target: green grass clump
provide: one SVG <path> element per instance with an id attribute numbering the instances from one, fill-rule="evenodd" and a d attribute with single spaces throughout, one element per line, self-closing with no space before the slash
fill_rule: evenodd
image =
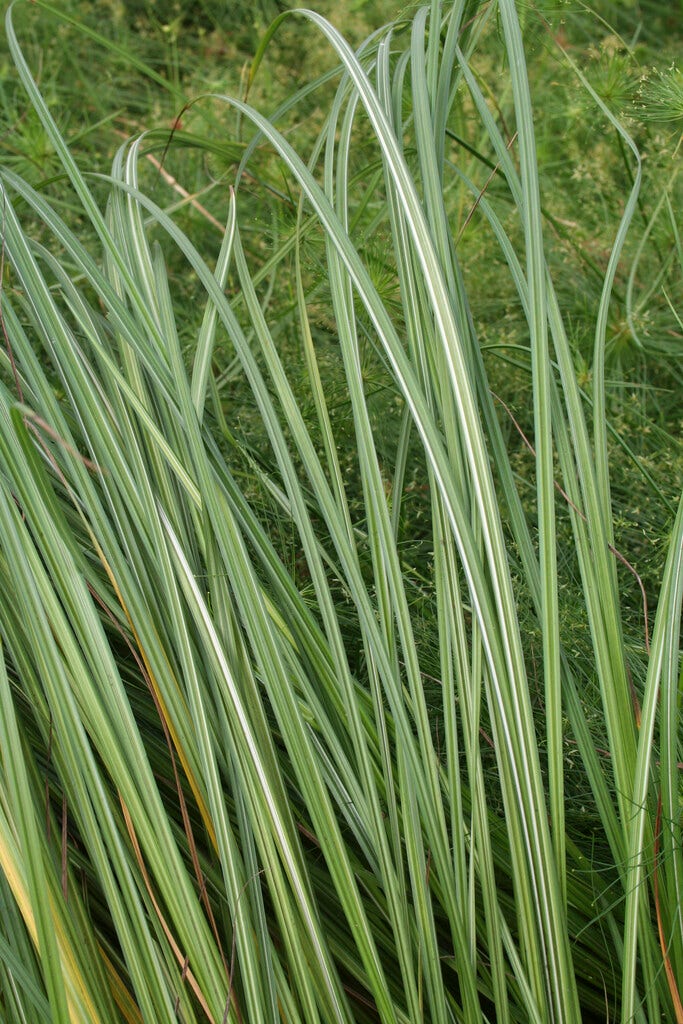
<path id="1" fill-rule="evenodd" d="M 103 44 L 96 27 L 42 3 L 11 5 L 6 22 L 9 54 L 30 104 L 24 117 L 17 86 L 3 92 L 12 131 L 3 163 L 0 390 L 0 1010 L 3 1020 L 113 1021 L 466 1022 L 680 1021 L 683 967 L 680 702 L 683 517 L 677 355 L 681 341 L 680 182 L 669 159 L 677 144 L 629 45 L 609 40 L 576 60 L 571 33 L 510 0 L 418 7 L 354 47 L 318 12 L 283 14 L 264 35 L 248 77 L 228 92 L 217 67 L 180 59 L 181 24 L 161 62 L 151 20 L 133 48 L 122 12 L 109 42 L 113 73 L 137 75 L 110 157 L 97 99 L 87 131 L 74 132 L 26 57 L 42 51 L 47 22 Z M 265 61 L 289 52 L 304 28 L 316 71 L 300 82 L 284 67 L 268 117 L 261 112 Z M 610 58 L 627 71 L 623 93 L 607 96 Z M 568 106 L 574 119 L 560 152 L 552 144 Z M 186 104 L 186 93 L 200 80 L 206 92 Z M 141 90 L 158 103 L 148 122 Z"/>

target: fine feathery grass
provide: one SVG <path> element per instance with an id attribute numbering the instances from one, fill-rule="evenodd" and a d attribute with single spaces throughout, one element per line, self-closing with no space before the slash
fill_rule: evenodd
<path id="1" fill-rule="evenodd" d="M 241 159 L 219 253 L 207 259 L 141 181 L 149 139 L 142 135 L 121 146 L 108 177 L 79 169 L 24 59 L 10 7 L 5 26 L 17 73 L 60 163 L 69 215 L 9 167 L 3 170 L 0 419 L 0 1012 L 5 1022 L 417 1022 L 681 1022 L 683 852 L 681 827 L 680 628 L 683 591 L 683 504 L 675 516 L 638 698 L 627 663 L 612 510 L 604 358 L 612 285 L 639 193 L 639 150 L 596 94 L 595 106 L 630 155 L 633 189 L 625 197 L 595 322 L 592 405 L 585 402 L 546 250 L 530 90 L 520 21 L 514 2 L 434 4 L 353 49 L 313 11 L 286 13 L 322 35 L 340 67 L 313 150 L 299 153 L 279 127 L 311 92 L 305 88 L 270 119 L 235 97 L 206 97 L 197 103 L 237 111 Z M 526 325 L 532 392 L 535 501 L 521 490 L 478 341 L 455 241 L 454 212 L 464 200 L 488 226 L 504 286 L 513 288 Z M 269 196 L 289 197 L 289 235 L 256 266 L 245 175 L 271 152 Z M 406 565 L 409 481 L 418 476 L 429 518 L 428 643 L 411 566 Z M 464 103 L 470 111 L 509 215 L 454 157 L 451 120 Z M 590 663 L 578 670 L 563 640 L 564 571 L 576 573 L 589 631 Z M 475 56 L 494 28 L 500 51 L 495 85 L 515 115 L 507 136 L 485 96 Z M 184 342 L 170 267 L 195 279 L 203 315 L 190 347 Z M 365 380 L 369 359 L 392 394 L 397 423 L 389 452 Z M 589 836 L 567 828 L 568 794 L 581 790 L 597 824 Z M 284 288 L 298 359 L 282 353 L 283 322 L 270 316 L 269 293 Z M 331 331 L 346 404 L 335 411 L 325 360 Z M 529 619 L 543 638 L 538 660 L 528 656 Z M 257 421 L 252 446 L 235 428 L 243 415 Z M 380 238 L 384 284 L 365 243 Z M 262 40 L 253 74 L 282 23 L 279 18 Z M 581 689 L 587 678 L 598 695 L 588 706 Z M 294 537 L 291 561 L 278 540 Z M 576 68 L 576 88 L 591 89 Z"/>

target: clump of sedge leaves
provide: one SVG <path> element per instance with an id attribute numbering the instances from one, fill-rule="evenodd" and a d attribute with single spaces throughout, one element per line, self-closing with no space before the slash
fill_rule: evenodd
<path id="1" fill-rule="evenodd" d="M 596 63 L 576 61 L 557 24 L 507 0 L 420 6 L 353 48 L 327 19 L 310 10 L 283 14 L 263 36 L 247 83 L 253 99 L 269 50 L 292 24 L 329 57 L 267 117 L 243 92 L 207 91 L 160 129 L 125 131 L 107 173 L 88 173 L 28 63 L 16 25 L 27 12 L 17 0 L 4 23 L 15 73 L 30 103 L 25 117 L 50 154 L 47 181 L 18 145 L 0 172 L 2 245 L 0 391 L 0 1004 L 3 1021 L 423 1022 L 677 1021 L 682 1019 L 680 631 L 683 590 L 683 509 L 677 452 L 663 476 L 647 431 L 670 435 L 674 370 L 666 358 L 681 342 L 679 192 L 673 168 L 658 195 L 643 195 L 645 120 L 614 113 L 600 91 Z M 594 210 L 552 200 L 547 184 L 575 173 L 553 162 L 529 44 L 544 39 L 556 59 L 558 88 L 602 126 L 612 148 L 586 129 L 586 151 L 605 181 L 601 231 Z M 176 103 L 186 84 L 130 54 L 131 68 Z M 595 188 L 574 153 L 577 193 Z M 39 0 L 37 17 L 70 21 Z M 104 42 L 95 27 L 83 27 L 90 46 Z"/>

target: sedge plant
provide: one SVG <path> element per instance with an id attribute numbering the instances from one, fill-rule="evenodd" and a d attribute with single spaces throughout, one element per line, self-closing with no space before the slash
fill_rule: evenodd
<path id="1" fill-rule="evenodd" d="M 17 74 L 59 160 L 77 225 L 11 168 L 3 169 L 0 422 L 0 1009 L 6 1022 L 341 1022 L 680 1022 L 683 957 L 681 812 L 680 627 L 683 590 L 683 505 L 673 524 L 638 701 L 628 673 L 613 522 L 603 366 L 611 290 L 639 189 L 639 150 L 597 97 L 594 102 L 631 155 L 634 185 L 615 230 L 594 328 L 592 405 L 580 389 L 566 325 L 548 265 L 524 41 L 514 0 L 442 6 L 435 0 L 352 50 L 337 30 L 311 10 L 284 14 L 263 38 L 253 74 L 285 18 L 298 18 L 324 39 L 339 67 L 323 127 L 309 151 L 299 153 L 282 127 L 309 86 L 267 118 L 242 98 L 205 97 L 237 111 L 242 159 L 229 193 L 220 251 L 206 258 L 140 179 L 149 140 L 142 134 L 121 146 L 108 177 L 80 170 L 32 76 L 8 9 L 6 31 Z M 523 500 L 500 407 L 492 393 L 460 262 L 456 213 L 464 199 L 486 230 L 523 319 L 533 397 L 534 501 Z M 288 196 L 291 234 L 257 265 L 243 210 L 262 177 L 247 175 L 267 151 L 273 176 L 263 198 Z M 421 579 L 430 599 L 429 644 L 416 612 L 414 567 L 406 564 L 409 483 L 420 477 L 431 551 Z M 579 580 L 590 639 L 590 667 L 578 673 L 563 639 L 562 573 L 569 564 Z M 204 314 L 191 346 L 183 345 L 172 273 L 180 258 L 197 281 Z M 477 146 L 495 169 L 497 200 L 453 144 L 453 125 L 465 105 L 476 122 Z M 497 117 L 476 68 L 478 48 L 494 33 L 505 72 L 496 81 L 515 122 Z M 567 830 L 567 792 L 578 773 L 599 825 L 600 864 L 590 838 Z M 397 421 L 389 452 L 366 385 L 369 359 L 394 397 Z M 282 352 L 283 324 L 269 301 L 277 288 L 289 296 L 288 328 L 299 344 L 297 363 Z M 342 423 L 322 360 L 330 345 L 346 399 Z M 589 673 L 605 727 L 597 738 L 581 690 Z M 246 397 L 261 440 L 251 446 L 236 430 Z M 539 661 L 530 661 L 525 627 L 531 617 L 543 639 Z M 570 518 L 571 551 L 558 558 L 559 517 Z M 365 244 L 372 234 L 382 241 L 382 280 Z M 297 556 L 288 561 L 278 540 L 288 530 Z M 327 336 L 317 328 L 325 303 Z"/>

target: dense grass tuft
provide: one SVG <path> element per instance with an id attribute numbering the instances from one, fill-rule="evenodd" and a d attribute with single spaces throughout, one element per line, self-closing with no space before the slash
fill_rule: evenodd
<path id="1" fill-rule="evenodd" d="M 118 20 L 125 45 L 41 1 L 9 6 L 8 51 L 30 105 L 3 91 L 13 129 L 0 173 L 2 224 L 0 422 L 0 1011 L 3 1021 L 258 1022 L 681 1022 L 683 872 L 680 624 L 683 599 L 683 512 L 675 362 L 683 341 L 678 172 L 671 167 L 673 75 L 636 75 L 635 45 L 616 38 L 582 58 L 555 6 L 542 15 L 511 0 L 418 7 L 353 48 L 321 13 L 284 12 L 263 35 L 248 77 L 228 95 L 212 69 L 182 66 L 180 20 L 163 69 L 144 50 L 159 26 L 147 20 L 136 51 Z M 112 124 L 118 147 L 105 174 L 98 116 L 76 137 L 29 63 L 21 31 L 45 32 L 43 18 L 99 46 L 163 102 L 147 132 L 128 108 Z M 302 39 L 316 60 L 304 84 L 283 67 L 276 111 L 260 113 L 265 63 Z M 576 114 L 560 160 L 553 139 L 568 103 Z M 219 28 L 198 24 L 211 51 Z M 193 75 L 205 91 L 184 105 Z M 90 166 L 74 155 L 84 139 Z"/>

